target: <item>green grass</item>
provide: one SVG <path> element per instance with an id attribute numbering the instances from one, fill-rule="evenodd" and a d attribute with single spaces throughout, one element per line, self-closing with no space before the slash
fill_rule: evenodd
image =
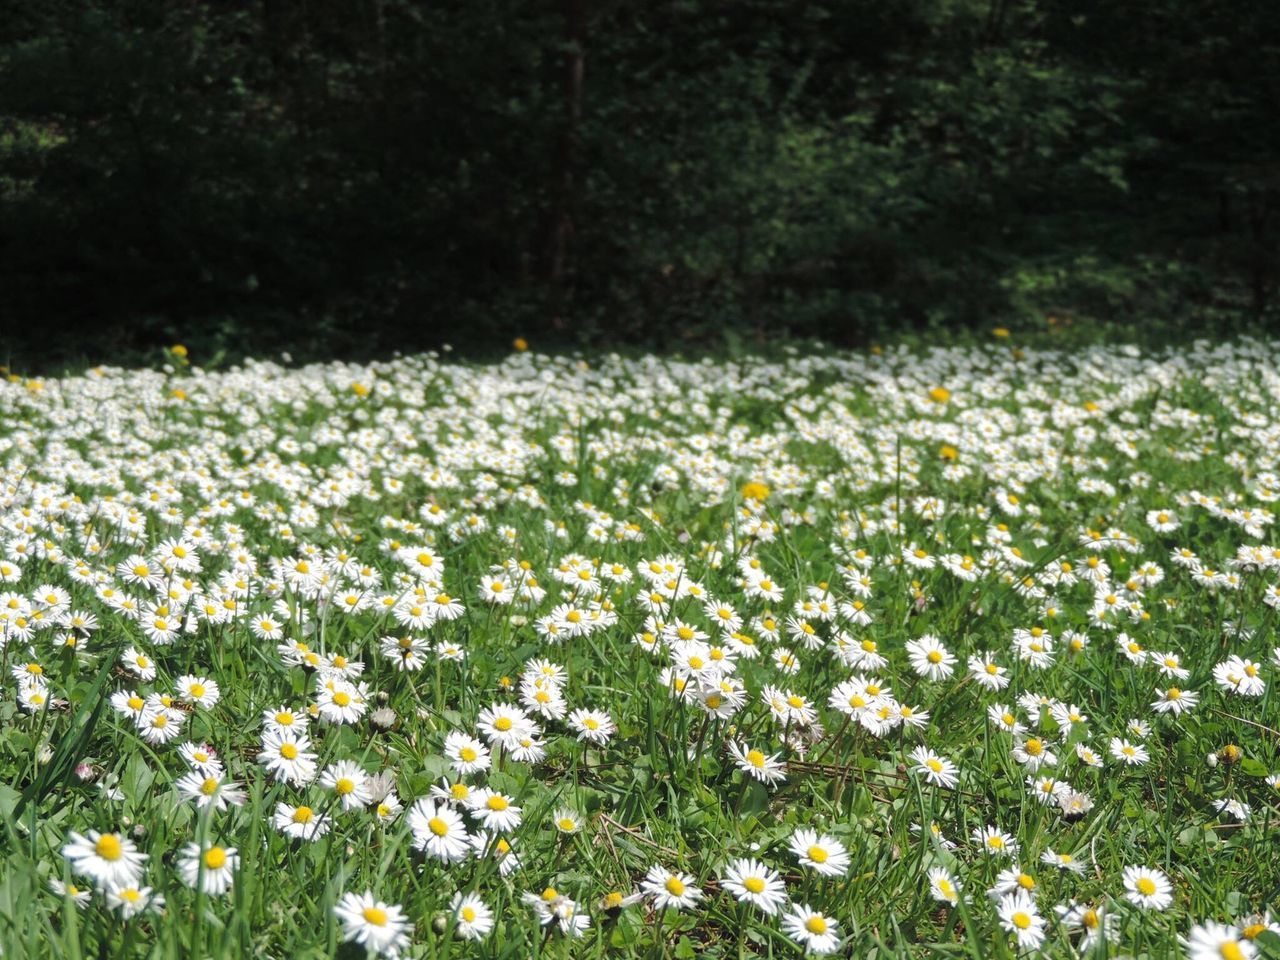
<path id="1" fill-rule="evenodd" d="M 224 373 L 119 371 L 0 386 L 0 554 L 18 567 L 6 631 L 60 620 L 37 588 L 60 586 L 99 623 L 92 633 L 54 624 L 6 642 L 0 724 L 0 952 L 7 957 L 359 957 L 333 910 L 343 894 L 367 891 L 406 911 L 410 957 L 793 957 L 803 951 L 778 922 L 720 889 L 728 861 L 753 856 L 780 872 L 790 898 L 838 921 L 844 954 L 860 957 L 1011 957 L 1019 953 L 986 892 L 1014 862 L 1032 878 L 1048 956 L 1080 957 L 1080 937 L 1054 911 L 1073 902 L 1111 915 L 1116 942 L 1090 948 L 1088 956 L 1183 956 L 1178 937 L 1213 919 L 1251 930 L 1241 949 L 1275 952 L 1280 940 L 1252 928 L 1280 899 L 1280 846 L 1275 843 L 1280 712 L 1275 703 L 1275 561 L 1253 570 L 1228 563 L 1242 546 L 1270 545 L 1280 352 L 1258 340 L 1154 355 L 1104 346 L 1061 352 L 1012 339 L 993 346 L 859 355 L 824 352 L 694 363 L 640 357 L 576 360 L 520 355 L 490 367 L 412 358 L 368 366 L 254 367 Z M 343 810 L 332 790 L 272 780 L 257 762 L 265 709 L 315 704 L 322 679 L 249 629 L 278 599 L 311 623 L 280 618 L 286 639 L 363 664 L 367 704 L 357 723 L 310 725 L 319 770 L 344 759 L 389 776 L 405 811 L 383 823 L 370 808 Z M 720 636 L 691 586 L 740 613 L 763 656 L 736 661 L 746 703 L 730 718 L 677 699 L 661 677 L 678 644 L 651 654 L 635 642 L 650 614 L 642 569 L 661 555 L 675 559 L 677 588 L 653 616 Z M 604 746 L 580 743 L 563 720 L 542 720 L 546 757 L 526 764 L 498 750 L 488 773 L 453 776 L 442 743 L 495 703 L 518 702 L 520 673 L 536 657 L 563 667 L 566 706 L 607 711 L 618 731 Z M 504 875 L 493 851 L 447 866 L 414 848 L 408 809 L 446 777 L 501 792 L 522 808 L 522 823 L 506 835 L 522 865 Z M 165 910 L 125 919 L 61 853 L 71 831 L 121 832 L 149 856 L 140 882 L 164 896 Z M 993 727 L 986 710 L 1030 692 L 1079 708 L 1089 719 L 1073 725 L 1015 706 L 1019 720 L 1060 758 L 1052 773 L 1093 802 L 1078 820 L 1031 796 L 1011 735 Z M 412 631 L 376 603 L 410 589 L 412 565 L 386 541 L 434 550 L 441 589 L 466 605 L 461 617 Z M 329 576 L 334 599 L 366 568 L 371 608 L 351 616 L 287 584 L 270 565 L 299 558 L 304 545 L 349 552 L 355 567 Z M 827 704 L 832 687 L 858 673 L 878 677 L 900 704 L 930 713 L 925 726 L 873 732 Z M 553 645 L 534 626 L 562 602 L 585 613 L 593 596 L 555 572 L 572 554 L 585 557 L 617 622 Z M 176 748 L 186 741 L 212 745 L 245 802 L 201 811 L 174 786 L 188 769 Z M 172 644 L 158 644 L 75 573 L 76 560 L 144 605 L 178 586 L 166 617 L 196 619 Z M 121 690 L 172 695 L 185 720 L 176 741 L 150 745 L 108 699 Z M 651 898 L 607 911 L 606 893 L 635 894 L 653 864 L 692 875 L 705 896 L 693 909 L 654 911 Z M 184 885 L 178 864 L 189 842 L 236 847 L 241 860 L 227 895 L 204 895 Z M 822 877 L 800 865 L 787 843 L 803 827 L 835 837 L 851 858 L 842 876 Z M 552 887 L 593 921 L 580 940 L 541 925 L 522 896 Z M 378 649 L 380 638 L 408 634 L 467 653 L 406 673 Z M 1128 866 L 1160 869 L 1173 885 L 1168 909 L 1142 910 L 1124 896 Z M 230 623 L 204 622 L 197 601 L 240 589 L 223 577 L 240 551 L 256 559 Z M 781 755 L 788 778 L 771 788 L 744 777 L 726 748 L 731 741 Z M 839 613 L 809 616 L 815 650 L 798 634 L 770 640 L 760 622 L 774 614 L 782 628 L 812 587 Z M 450 899 L 474 891 L 494 913 L 494 929 L 478 943 L 457 938 Z M 507 560 L 525 561 L 501 576 L 546 589 L 545 598 L 501 606 L 482 597 L 482 578 Z M 272 824 L 277 803 L 308 804 L 333 827 L 313 842 L 288 838 Z M 952 676 L 929 681 L 909 665 L 907 643 L 934 634 L 957 659 Z M 1233 654 L 1256 663 L 1266 691 L 1255 698 L 1221 690 L 1213 669 Z M 816 736 L 773 717 L 760 692 L 769 684 L 815 706 Z M 1124 767 L 1107 750 L 1132 719 L 1149 723 L 1148 764 Z M 923 743 L 960 767 L 955 789 L 927 785 L 908 753 Z M 1176 653 L 1186 680 L 1125 658 L 1115 639 L 1122 631 L 1147 650 Z M 840 636 L 875 642 L 888 664 L 873 670 L 843 664 L 830 645 Z M 1133 594 L 1138 610 L 1090 616 L 1099 596 L 1125 593 L 1147 563 L 1164 574 Z M 1038 670 L 1010 648 L 1016 632 L 1035 628 L 1053 648 L 1052 665 Z M 49 705 L 24 710 L 12 667 L 39 663 Z M 185 674 L 216 680 L 222 696 L 211 708 L 186 706 L 174 685 Z M 972 556 L 978 577 L 903 562 L 916 549 Z M 970 834 L 993 824 L 1019 841 L 1018 859 L 986 857 Z M 164 572 L 156 551 L 183 532 L 202 569 Z M 990 655 L 1010 679 L 1006 691 L 985 691 L 966 669 L 970 655 Z M 1239 582 L 1208 587 L 1170 557 L 1182 547 Z M 1200 701 L 1178 719 L 1152 711 L 1157 692 L 1177 683 Z M 742 565 L 753 557 L 784 594 L 769 602 L 744 590 Z M 156 589 L 132 585 L 116 566 L 137 553 L 160 571 Z M 965 894 L 954 907 L 930 896 L 928 870 L 944 866 Z M 867 625 L 850 619 L 859 551 L 865 551 Z M 1079 578 L 1094 560 L 1110 568 L 1102 584 L 1051 582 L 1065 561 Z M 143 682 L 122 663 L 126 647 L 145 652 L 159 673 Z M 170 484 L 179 496 L 172 525 L 147 502 Z M 1085 864 L 1079 876 L 1039 862 L 1049 849 Z M 84 910 L 51 889 L 55 880 L 91 891 Z M 1178 529 L 1159 533 L 1145 519 L 1153 509 L 1177 514 Z M 582 818 L 578 833 L 560 834 L 552 821 L 561 808 Z M 1244 823 L 1213 808 L 1223 798 L 1251 805 Z M 770 657 L 782 645 L 794 652 L 799 671 L 787 675 Z M 114 517 L 133 508 L 146 520 L 133 539 Z M 1085 544 L 1086 530 L 1134 538 L 1133 551 L 1111 538 Z M 485 519 L 484 532 L 451 533 L 471 515 Z M 431 502 L 449 518 L 439 527 L 419 519 Z M 1099 770 L 1077 759 L 1079 743 L 1104 758 Z M 749 482 L 768 485 L 764 502 L 743 500 Z M 613 563 L 629 571 L 629 584 L 600 577 Z M 934 822 L 952 847 L 914 830 Z M 1256 531 L 1231 510 L 1263 517 Z M 255 503 L 219 506 L 247 490 Z"/>

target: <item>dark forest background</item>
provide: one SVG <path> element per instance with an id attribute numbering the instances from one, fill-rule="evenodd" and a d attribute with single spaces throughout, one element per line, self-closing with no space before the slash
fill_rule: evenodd
<path id="1" fill-rule="evenodd" d="M 1206 0 L 649 0 L 245 0 L 0 0 L 0 359 L 36 368 L 121 358 L 180 339 L 199 361 L 286 349 L 296 356 L 363 356 L 451 343 L 476 352 L 507 347 L 515 335 L 544 344 L 661 347 L 813 337 L 849 344 L 902 329 L 1117 324 L 1136 330 L 1266 323 L 1276 315 L 1280 210 L 1280 3 Z"/>

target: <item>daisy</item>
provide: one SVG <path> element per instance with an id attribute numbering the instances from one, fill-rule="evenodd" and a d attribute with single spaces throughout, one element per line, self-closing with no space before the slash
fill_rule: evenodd
<path id="1" fill-rule="evenodd" d="M 786 780 L 785 765 L 779 760 L 780 754 L 767 755 L 761 751 L 748 745 L 730 741 L 728 746 L 738 768 L 745 774 L 771 787 Z"/>
<path id="2" fill-rule="evenodd" d="M 283 705 L 273 709 L 264 711 L 262 715 L 264 726 L 267 731 L 284 732 L 301 732 L 306 730 L 310 719 L 306 712 L 293 709 Z"/>
<path id="3" fill-rule="evenodd" d="M 1177 687 L 1170 687 L 1162 691 L 1156 690 L 1161 698 L 1151 704 L 1153 710 L 1158 713 L 1171 713 L 1177 717 L 1194 708 L 1198 702 L 1198 694 L 1193 691 L 1181 689 Z"/>
<path id="4" fill-rule="evenodd" d="M 930 784 L 947 788 L 954 788 L 958 781 L 958 766 L 928 748 L 921 746 L 913 750 L 909 756 L 914 762 L 913 772 L 922 775 Z"/>
<path id="5" fill-rule="evenodd" d="M 459 775 L 464 776 L 487 770 L 491 764 L 491 756 L 487 747 L 480 741 L 464 733 L 454 731 L 446 735 L 443 752 Z"/>
<path id="6" fill-rule="evenodd" d="M 394 958 L 409 945 L 408 931 L 413 927 L 400 906 L 388 904 L 376 899 L 370 890 L 362 894 L 345 893 L 334 907 L 334 913 L 343 927 L 343 941 L 360 943 L 371 956 L 385 955 Z"/>
<path id="7" fill-rule="evenodd" d="M 575 939 L 583 936 L 592 923 L 588 914 L 578 912 L 576 901 L 549 887 L 540 894 L 522 893 L 522 899 L 533 907 L 541 925 L 548 926 L 555 923 L 564 935 Z"/>
<path id="8" fill-rule="evenodd" d="M 1091 747 L 1084 743 L 1077 743 L 1075 747 L 1075 752 L 1078 759 L 1087 766 L 1100 769 L 1103 765 L 1103 759 Z"/>
<path id="9" fill-rule="evenodd" d="M 1193 925 L 1185 941 L 1187 960 L 1253 960 L 1258 954 L 1257 946 L 1253 942 L 1241 935 L 1236 927 L 1214 921 Z"/>
<path id="10" fill-rule="evenodd" d="M 371 802 L 372 798 L 368 790 L 368 776 L 360 766 L 353 761 L 342 760 L 326 768 L 320 776 L 319 782 L 322 787 L 333 791 L 340 801 L 343 808 L 348 810 L 362 807 Z"/>
<path id="11" fill-rule="evenodd" d="M 486 787 L 473 791 L 466 802 L 474 817 L 479 820 L 485 829 L 497 832 L 507 832 L 515 830 L 521 824 L 521 808 L 513 803 L 510 797 Z"/>
<path id="12" fill-rule="evenodd" d="M 178 862 L 179 870 L 186 885 L 193 888 L 199 887 L 206 895 L 217 896 L 224 894 L 231 888 L 235 871 L 239 864 L 237 849 L 211 845 L 202 849 L 199 844 L 189 843 L 183 848 Z"/>
<path id="13" fill-rule="evenodd" d="M 566 808 L 560 808 L 555 811 L 552 818 L 552 822 L 557 832 L 568 835 L 578 832 L 582 826 L 582 822 L 575 812 Z"/>
<path id="14" fill-rule="evenodd" d="M 819 911 L 814 910 L 806 904 L 792 906 L 790 911 L 782 916 L 782 927 L 785 934 L 803 946 L 807 952 L 818 954 L 830 954 L 839 949 L 841 944 L 839 925 L 837 921 Z"/>
<path id="15" fill-rule="evenodd" d="M 721 887 L 734 896 L 738 901 L 751 904 L 767 915 L 772 916 L 789 901 L 785 886 L 777 872 L 752 859 L 740 859 L 732 862 L 726 867 L 724 875 L 721 879 Z"/>
<path id="16" fill-rule="evenodd" d="M 997 910 L 1002 928 L 1015 936 L 1019 950 L 1037 950 L 1044 941 L 1046 922 L 1039 914 L 1035 903 L 1025 890 L 1019 890 L 1003 897 L 1000 901 Z"/>
<path id="17" fill-rule="evenodd" d="M 976 684 L 988 690 L 997 691 L 1004 689 L 1011 682 L 1004 669 L 997 664 L 988 656 L 971 656 L 967 664 L 970 676 Z"/>
<path id="18" fill-rule="evenodd" d="M 70 898 L 77 908 L 81 910 L 85 909 L 91 901 L 92 895 L 90 890 L 80 888 L 73 884 L 65 884 L 59 879 L 53 878 L 49 880 L 51 890 L 58 896 Z"/>
<path id="19" fill-rule="evenodd" d="M 1249 804 L 1233 798 L 1213 800 L 1213 807 L 1220 813 L 1225 813 L 1239 822 L 1247 822 L 1251 814 L 1251 808 Z"/>
<path id="20" fill-rule="evenodd" d="M 1015 760 L 1025 766 L 1029 771 L 1034 772 L 1038 770 L 1043 766 L 1056 766 L 1058 757 L 1048 748 L 1044 740 L 1038 737 L 1031 737 L 1017 742 L 1011 752 Z"/>
<path id="21" fill-rule="evenodd" d="M 619 890 L 611 890 L 602 897 L 599 903 L 600 908 L 608 913 L 616 915 L 622 909 L 640 902 L 643 898 L 643 893 L 636 893 L 626 894 Z"/>
<path id="22" fill-rule="evenodd" d="M 257 760 L 275 778 L 299 785 L 310 783 L 316 776 L 316 754 L 310 751 L 311 742 L 305 732 L 269 730 L 264 734 Z"/>
<path id="23" fill-rule="evenodd" d="M 1068 853 L 1059 853 L 1047 848 L 1041 855 L 1040 860 L 1046 865 L 1055 867 L 1065 872 L 1082 875 L 1086 867 L 1086 862 Z"/>
<path id="24" fill-rule="evenodd" d="M 811 703 L 804 696 L 769 685 L 762 689 L 761 699 L 768 706 L 775 721 L 783 725 L 809 726 L 816 721 L 817 715 Z"/>
<path id="25" fill-rule="evenodd" d="M 228 804 L 241 805 L 246 801 L 243 789 L 233 782 L 224 780 L 221 774 L 206 774 L 192 770 L 175 781 L 175 786 L 184 798 L 195 802 L 198 809 L 209 807 L 219 811 L 225 810 Z"/>
<path id="26" fill-rule="evenodd" d="M 801 865 L 823 876 L 843 876 L 850 866 L 850 859 L 845 847 L 829 835 L 821 835 L 810 829 L 800 829 L 793 834 L 789 841 L 789 849 L 798 859 Z"/>
<path id="27" fill-rule="evenodd" d="M 471 842 L 460 816 L 450 807 L 423 798 L 416 801 L 410 810 L 408 822 L 413 835 L 413 845 L 429 856 L 447 863 L 466 859 L 472 852 Z"/>
<path id="28" fill-rule="evenodd" d="M 1036 889 L 1036 882 L 1033 876 L 1027 873 L 1017 866 L 1013 866 L 1000 871 L 997 875 L 992 887 L 988 892 L 992 899 L 997 901 L 1007 894 L 1021 890 L 1031 893 Z"/>
<path id="29" fill-rule="evenodd" d="M 484 738 L 492 745 L 500 745 L 509 750 L 518 747 L 522 737 L 529 735 L 533 724 L 524 712 L 515 706 L 500 703 L 482 710 L 477 719 L 477 726 Z"/>
<path id="30" fill-rule="evenodd" d="M 670 871 L 659 865 L 654 865 L 648 871 L 641 888 L 654 899 L 654 908 L 659 911 L 671 907 L 680 910 L 693 907 L 704 895 L 697 886 L 694 878 L 686 874 Z"/>
<path id="31" fill-rule="evenodd" d="M 328 722 L 337 724 L 356 723 L 363 715 L 367 706 L 364 695 L 356 685 L 340 679 L 335 678 L 323 685 L 318 696 L 318 704 L 321 717 Z"/>
<path id="32" fill-rule="evenodd" d="M 155 679 L 157 673 L 154 661 L 135 647 L 131 646 L 121 654 L 121 662 L 126 669 L 145 683 Z"/>
<path id="33" fill-rule="evenodd" d="M 1079 952 L 1086 956 L 1103 941 L 1114 942 L 1118 939 L 1119 933 L 1118 925 L 1119 917 L 1100 906 L 1092 907 L 1087 904 L 1080 904 L 1073 900 L 1064 905 L 1056 905 L 1054 909 L 1064 926 L 1070 930 L 1082 929 L 1084 933 L 1079 945 Z"/>
<path id="34" fill-rule="evenodd" d="M 1149 762 L 1150 756 L 1146 749 L 1141 744 L 1134 744 L 1122 738 L 1114 737 L 1109 741 L 1109 751 L 1112 757 L 1125 764 L 1137 766 Z"/>
<path id="35" fill-rule="evenodd" d="M 206 775 L 220 776 L 223 771 L 223 766 L 212 747 L 207 744 L 197 744 L 190 741 L 179 746 L 179 752 L 183 760 L 194 770 Z"/>
<path id="36" fill-rule="evenodd" d="M 310 807 L 303 805 L 295 806 L 282 802 L 276 806 L 272 821 L 277 830 L 292 838 L 314 840 L 325 835 L 329 830 L 331 822 L 327 816 L 318 813 Z"/>
<path id="37" fill-rule="evenodd" d="M 931 896 L 936 900 L 954 905 L 958 903 L 961 889 L 960 885 L 944 867 L 931 867 L 928 871 L 928 877 Z"/>
<path id="38" fill-rule="evenodd" d="M 129 886 L 137 883 L 148 855 L 140 852 L 131 840 L 119 833 L 100 833 L 90 830 L 87 835 L 71 832 L 62 851 L 64 857 L 69 860 L 74 871 L 89 877 L 99 887 Z"/>
<path id="39" fill-rule="evenodd" d="M 1010 835 L 1005 833 L 994 826 L 988 826 L 984 828 L 975 828 L 972 834 L 973 841 L 989 856 L 1002 856 L 1015 857 L 1018 852 L 1018 841 Z"/>
<path id="40" fill-rule="evenodd" d="M 1126 899 L 1144 909 L 1165 910 L 1173 901 L 1172 886 L 1167 876 L 1159 869 L 1131 866 L 1124 869 L 1123 880 L 1126 891 Z"/>
<path id="41" fill-rule="evenodd" d="M 483 940 L 494 927 L 494 917 L 489 907 L 474 893 L 456 893 L 451 901 L 449 909 L 453 912 L 455 924 L 454 929 L 457 935 L 468 940 Z"/>
<path id="42" fill-rule="evenodd" d="M 568 724 L 576 733 L 576 738 L 580 741 L 586 741 L 599 745 L 605 744 L 616 731 L 616 727 L 607 713 L 597 710 L 579 709 L 570 714 L 568 718 Z"/>
<path id="43" fill-rule="evenodd" d="M 141 717 L 146 707 L 146 700 L 134 690 L 126 690 L 113 693 L 110 699 L 111 707 L 124 717 L 128 717 L 135 720 Z"/>
<path id="44" fill-rule="evenodd" d="M 987 711 L 990 722 L 999 728 L 1012 734 L 1016 737 L 1021 735 L 1027 727 L 1018 720 L 1011 707 L 1000 704 L 994 704 Z"/>
<path id="45" fill-rule="evenodd" d="M 216 705 L 220 697 L 220 690 L 217 682 L 204 677 L 185 675 L 177 679 L 177 687 L 178 695 L 194 704 L 208 709 Z"/>
<path id="46" fill-rule="evenodd" d="M 133 884 L 111 887 L 107 892 L 108 905 L 119 912 L 125 920 L 145 912 L 162 913 L 164 909 L 165 899 L 163 895 L 155 892 L 149 887 L 139 887 Z"/>
<path id="47" fill-rule="evenodd" d="M 926 635 L 906 643 L 906 649 L 909 655 L 910 664 L 917 674 L 931 681 L 937 681 L 950 677 L 957 661 L 955 656 L 949 653 L 934 635 Z"/>

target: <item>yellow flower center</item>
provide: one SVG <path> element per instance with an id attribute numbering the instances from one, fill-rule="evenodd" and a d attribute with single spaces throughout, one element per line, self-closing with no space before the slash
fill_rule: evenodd
<path id="1" fill-rule="evenodd" d="M 95 844 L 95 852 L 100 858 L 112 862 L 120 859 L 123 855 L 123 848 L 121 842 L 115 834 L 103 834 Z"/>
<path id="2" fill-rule="evenodd" d="M 206 868 L 213 870 L 221 869 L 227 863 L 227 855 L 225 850 L 217 846 L 208 848 L 203 857 Z"/>
<path id="3" fill-rule="evenodd" d="M 822 916 L 813 916 L 805 921 L 805 929 L 810 933 L 816 935 L 822 935 L 826 933 L 828 928 L 828 923 Z"/>
<path id="4" fill-rule="evenodd" d="M 344 777 L 337 780 L 334 788 L 336 793 L 344 796 L 352 793 L 355 789 L 355 783 L 349 778 Z"/>
<path id="5" fill-rule="evenodd" d="M 685 884 L 679 878 L 672 876 L 665 883 L 665 888 L 673 897 L 681 897 L 685 891 Z"/>
<path id="6" fill-rule="evenodd" d="M 375 907 L 367 907 L 362 912 L 363 918 L 370 924 L 381 927 L 386 925 L 388 921 L 388 916 L 385 910 Z"/>
<path id="7" fill-rule="evenodd" d="M 829 858 L 829 852 L 820 846 L 815 845 L 809 847 L 807 851 L 808 859 L 815 863 L 821 864 L 826 862 Z"/>
<path id="8" fill-rule="evenodd" d="M 304 805 L 296 808 L 291 818 L 294 823 L 303 824 L 311 822 L 314 817 L 314 811 L 309 807 Z"/>
<path id="9" fill-rule="evenodd" d="M 432 817 L 428 823 L 428 827 L 433 834 L 439 837 L 443 837 L 447 835 L 449 831 L 448 823 L 440 817 Z"/>
<path id="10" fill-rule="evenodd" d="M 1145 896 L 1151 896 L 1157 891 L 1157 885 L 1153 880 L 1147 877 L 1142 877 L 1137 881 L 1136 886 L 1137 890 Z"/>

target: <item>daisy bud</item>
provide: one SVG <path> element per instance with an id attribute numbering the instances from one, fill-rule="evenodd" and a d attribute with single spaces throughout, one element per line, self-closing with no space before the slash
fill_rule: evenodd
<path id="1" fill-rule="evenodd" d="M 446 930 L 448 925 L 448 921 L 446 916 L 442 914 L 438 914 L 433 917 L 431 924 L 432 931 L 438 935 L 443 934 Z"/>
<path id="2" fill-rule="evenodd" d="M 382 730 L 389 730 L 395 725 L 397 718 L 395 711 L 387 706 L 374 711 L 370 715 L 370 722 L 376 728 Z"/>
<path id="3" fill-rule="evenodd" d="M 83 762 L 76 765 L 75 770 L 75 774 L 80 781 L 85 782 L 91 782 L 96 779 L 96 775 L 91 765 Z"/>
<path id="4" fill-rule="evenodd" d="M 1211 768 L 1216 767 L 1218 763 L 1218 755 L 1211 751 L 1205 758 L 1206 765 Z"/>

